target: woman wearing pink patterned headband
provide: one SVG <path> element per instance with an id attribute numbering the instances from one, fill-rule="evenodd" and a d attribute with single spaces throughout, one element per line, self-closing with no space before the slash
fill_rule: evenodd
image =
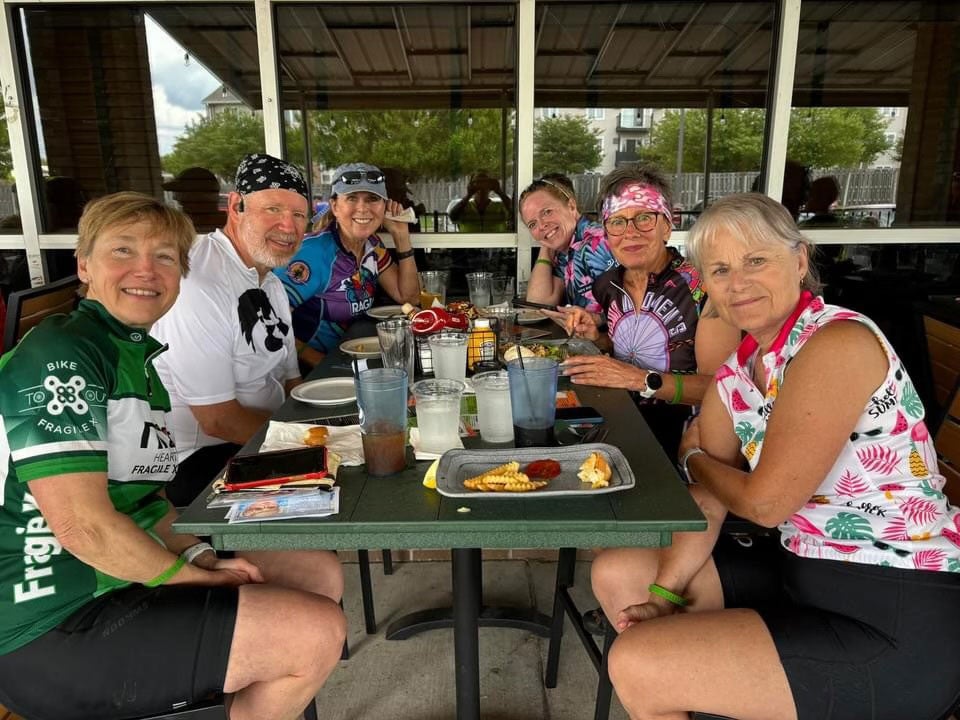
<path id="1" fill-rule="evenodd" d="M 620 265 L 602 274 L 593 285 L 593 293 L 603 312 L 607 327 L 598 327 L 590 313 L 575 310 L 567 316 L 567 332 L 589 339 L 613 355 L 571 357 L 564 364 L 563 372 L 576 383 L 629 389 L 655 435 L 671 458 L 675 456 L 683 426 L 691 413 L 691 406 L 699 403 L 716 367 L 730 354 L 740 338 L 736 330 L 722 321 L 707 305 L 699 274 L 675 249 L 667 245 L 672 229 L 672 194 L 668 181 L 658 170 L 640 165 L 615 169 L 601 180 L 602 222 L 613 253 Z"/>
<path id="2" fill-rule="evenodd" d="M 526 300 L 553 305 L 564 303 L 583 308 L 592 313 L 599 314 L 601 310 L 592 293 L 592 286 L 595 279 L 615 264 L 601 225 L 582 216 L 578 209 L 571 181 L 565 175 L 551 174 L 534 181 L 520 194 L 520 211 L 522 219 L 532 237 L 540 243 L 539 253 L 530 277 Z"/>

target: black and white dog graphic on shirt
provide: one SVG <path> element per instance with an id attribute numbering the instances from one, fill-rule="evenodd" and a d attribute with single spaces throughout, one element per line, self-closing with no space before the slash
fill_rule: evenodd
<path id="1" fill-rule="evenodd" d="M 265 332 L 263 344 L 267 351 L 276 352 L 282 349 L 284 345 L 284 338 L 289 330 L 289 326 L 278 317 L 266 293 L 261 288 L 254 288 L 246 291 L 239 297 L 238 306 L 238 313 L 242 332 L 248 344 L 256 350 L 254 339 L 254 332 L 258 324 L 262 324 Z"/>

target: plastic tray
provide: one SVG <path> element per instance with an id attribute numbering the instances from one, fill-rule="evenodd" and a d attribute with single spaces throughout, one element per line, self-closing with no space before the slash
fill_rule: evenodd
<path id="1" fill-rule="evenodd" d="M 461 449 L 447 451 L 441 458 L 437 472 L 437 491 L 448 497 L 467 498 L 529 498 L 567 496 L 585 496 L 615 492 L 635 487 L 635 478 L 633 472 L 620 450 L 614 446 L 603 443 L 587 443 L 567 446 L 546 448 L 542 447 L 499 449 Z M 553 459 L 561 464 L 561 474 L 550 481 L 549 485 L 539 490 L 521 493 L 472 491 L 464 488 L 463 481 L 510 461 L 519 461 L 522 470 L 527 463 L 541 459 Z M 612 474 L 609 487 L 593 489 L 577 477 L 580 466 L 592 452 L 600 452 L 612 467 Z"/>

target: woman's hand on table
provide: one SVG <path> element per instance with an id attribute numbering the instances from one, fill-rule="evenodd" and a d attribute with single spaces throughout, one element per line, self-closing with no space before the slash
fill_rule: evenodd
<path id="1" fill-rule="evenodd" d="M 573 383 L 630 390 L 636 390 L 645 386 L 644 378 L 645 371 L 634 366 L 605 355 L 574 355 L 568 357 L 561 365 L 561 371 L 564 376 L 570 377 Z"/>

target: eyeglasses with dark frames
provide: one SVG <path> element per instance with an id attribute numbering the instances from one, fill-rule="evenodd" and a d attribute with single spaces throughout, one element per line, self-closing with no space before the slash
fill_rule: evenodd
<path id="1" fill-rule="evenodd" d="M 351 185 L 356 185 L 365 182 L 376 184 L 384 182 L 385 178 L 384 174 L 380 171 L 368 171 L 360 170 L 358 171 L 346 171 L 340 175 L 336 182 Z"/>
<path id="2" fill-rule="evenodd" d="M 636 231 L 645 232 L 652 230 L 656 225 L 658 221 L 658 216 L 662 213 L 641 213 L 629 218 L 614 216 L 604 221 L 603 226 L 606 232 L 610 236 L 620 236 L 626 233 L 628 226 L 632 223 Z"/>

